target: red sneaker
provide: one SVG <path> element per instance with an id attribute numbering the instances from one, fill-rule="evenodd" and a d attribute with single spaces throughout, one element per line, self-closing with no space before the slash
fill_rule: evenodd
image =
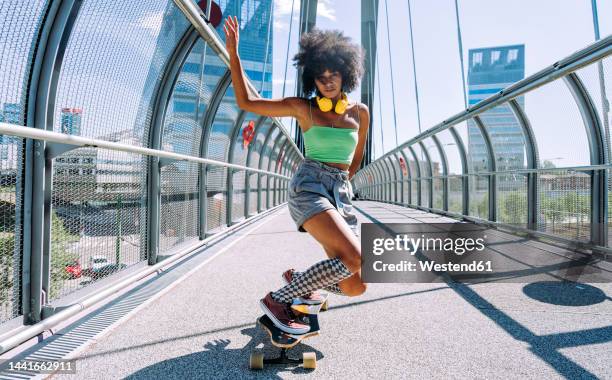
<path id="1" fill-rule="evenodd" d="M 305 295 L 298 298 L 300 302 L 305 304 L 312 305 L 317 305 L 322 304 L 325 300 L 321 295 L 321 294 L 316 291 Z M 288 284 L 292 281 L 293 275 L 295 271 L 293 268 L 283 272 L 282 277 L 284 281 Z"/>
<path id="2" fill-rule="evenodd" d="M 271 319 L 275 326 L 276 326 L 283 331 L 293 334 L 304 334 L 310 332 L 310 326 L 306 324 L 301 323 L 295 319 L 291 311 L 290 306 L 291 305 L 277 302 L 273 299 L 270 292 L 264 298 L 260 300 L 260 305 L 265 314 Z"/>

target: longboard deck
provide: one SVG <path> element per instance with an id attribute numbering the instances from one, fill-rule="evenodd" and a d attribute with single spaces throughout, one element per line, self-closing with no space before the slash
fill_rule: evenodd
<path id="1" fill-rule="evenodd" d="M 307 321 L 310 326 L 311 327 L 310 331 L 304 334 L 291 334 L 283 331 L 276 327 L 267 315 L 260 316 L 257 321 L 270 336 L 272 345 L 281 348 L 292 348 L 303 340 L 310 337 L 318 335 L 319 331 L 319 327 L 317 315 L 313 314 L 314 315 L 303 315 L 300 319 L 305 322 Z M 304 321 L 305 317 L 306 321 Z"/>

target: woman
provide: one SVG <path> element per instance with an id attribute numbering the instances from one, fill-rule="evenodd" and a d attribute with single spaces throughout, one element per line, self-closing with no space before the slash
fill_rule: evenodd
<path id="1" fill-rule="evenodd" d="M 349 103 L 345 91 L 350 92 L 356 87 L 363 72 L 363 53 L 360 46 L 354 44 L 339 31 L 323 31 L 315 30 L 302 36 L 299 53 L 294 57 L 295 64 L 303 69 L 302 81 L 305 94 L 317 94 L 312 98 L 288 97 L 280 99 L 262 99 L 249 95 L 238 52 L 239 30 L 237 18 L 229 16 L 224 23 L 227 50 L 230 56 L 230 69 L 237 104 L 242 110 L 271 117 L 283 117 L 290 116 L 296 118 L 303 133 L 306 150 L 306 157 L 289 183 L 288 198 L 289 211 L 300 232 L 308 232 L 323 246 L 328 258 L 299 273 L 290 268 L 281 275 L 288 284 L 277 291 L 268 293 L 260 302 L 261 308 L 280 329 L 290 333 L 301 334 L 309 331 L 309 326 L 298 321 L 290 309 L 292 301 L 297 298 L 306 303 L 315 304 L 322 302 L 322 298 L 316 291 L 323 288 L 348 296 L 357 296 L 367 289 L 360 276 L 361 256 L 360 243 L 356 235 L 357 223 L 356 216 L 350 213 L 350 181 L 361 164 L 369 123 L 369 112 L 366 106 L 358 102 Z"/>

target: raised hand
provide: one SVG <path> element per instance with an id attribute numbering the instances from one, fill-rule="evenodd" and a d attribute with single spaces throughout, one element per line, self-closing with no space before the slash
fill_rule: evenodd
<path id="1" fill-rule="evenodd" d="M 225 21 L 224 26 L 226 46 L 227 51 L 231 54 L 237 52 L 239 40 L 239 27 L 238 22 L 236 16 L 228 16 Z"/>

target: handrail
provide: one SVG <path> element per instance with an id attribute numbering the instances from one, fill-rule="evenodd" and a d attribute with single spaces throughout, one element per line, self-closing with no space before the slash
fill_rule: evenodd
<path id="1" fill-rule="evenodd" d="M 290 179 L 290 177 L 267 171 L 205 158 L 196 157 L 182 154 L 147 148 L 134 146 L 92 138 L 70 135 L 12 124 L 8 123 L 0 122 L 0 134 L 29 138 L 77 146 L 103 148 L 118 151 L 141 154 L 151 156 L 173 159 L 180 161 L 187 161 L 232 168 L 245 171 L 259 173 L 281 178 Z"/>
<path id="2" fill-rule="evenodd" d="M 204 40 L 213 50 L 227 67 L 230 68 L 230 60 L 229 55 L 224 45 L 210 26 L 203 20 L 201 11 L 192 0 L 174 0 L 174 2 L 183 13 L 188 20 Z M 290 142 L 294 149 L 303 157 L 300 150 L 295 143 L 281 121 L 275 117 L 270 117 L 290 140 Z M 247 86 L 255 96 L 260 97 L 259 93 L 247 77 Z"/>

